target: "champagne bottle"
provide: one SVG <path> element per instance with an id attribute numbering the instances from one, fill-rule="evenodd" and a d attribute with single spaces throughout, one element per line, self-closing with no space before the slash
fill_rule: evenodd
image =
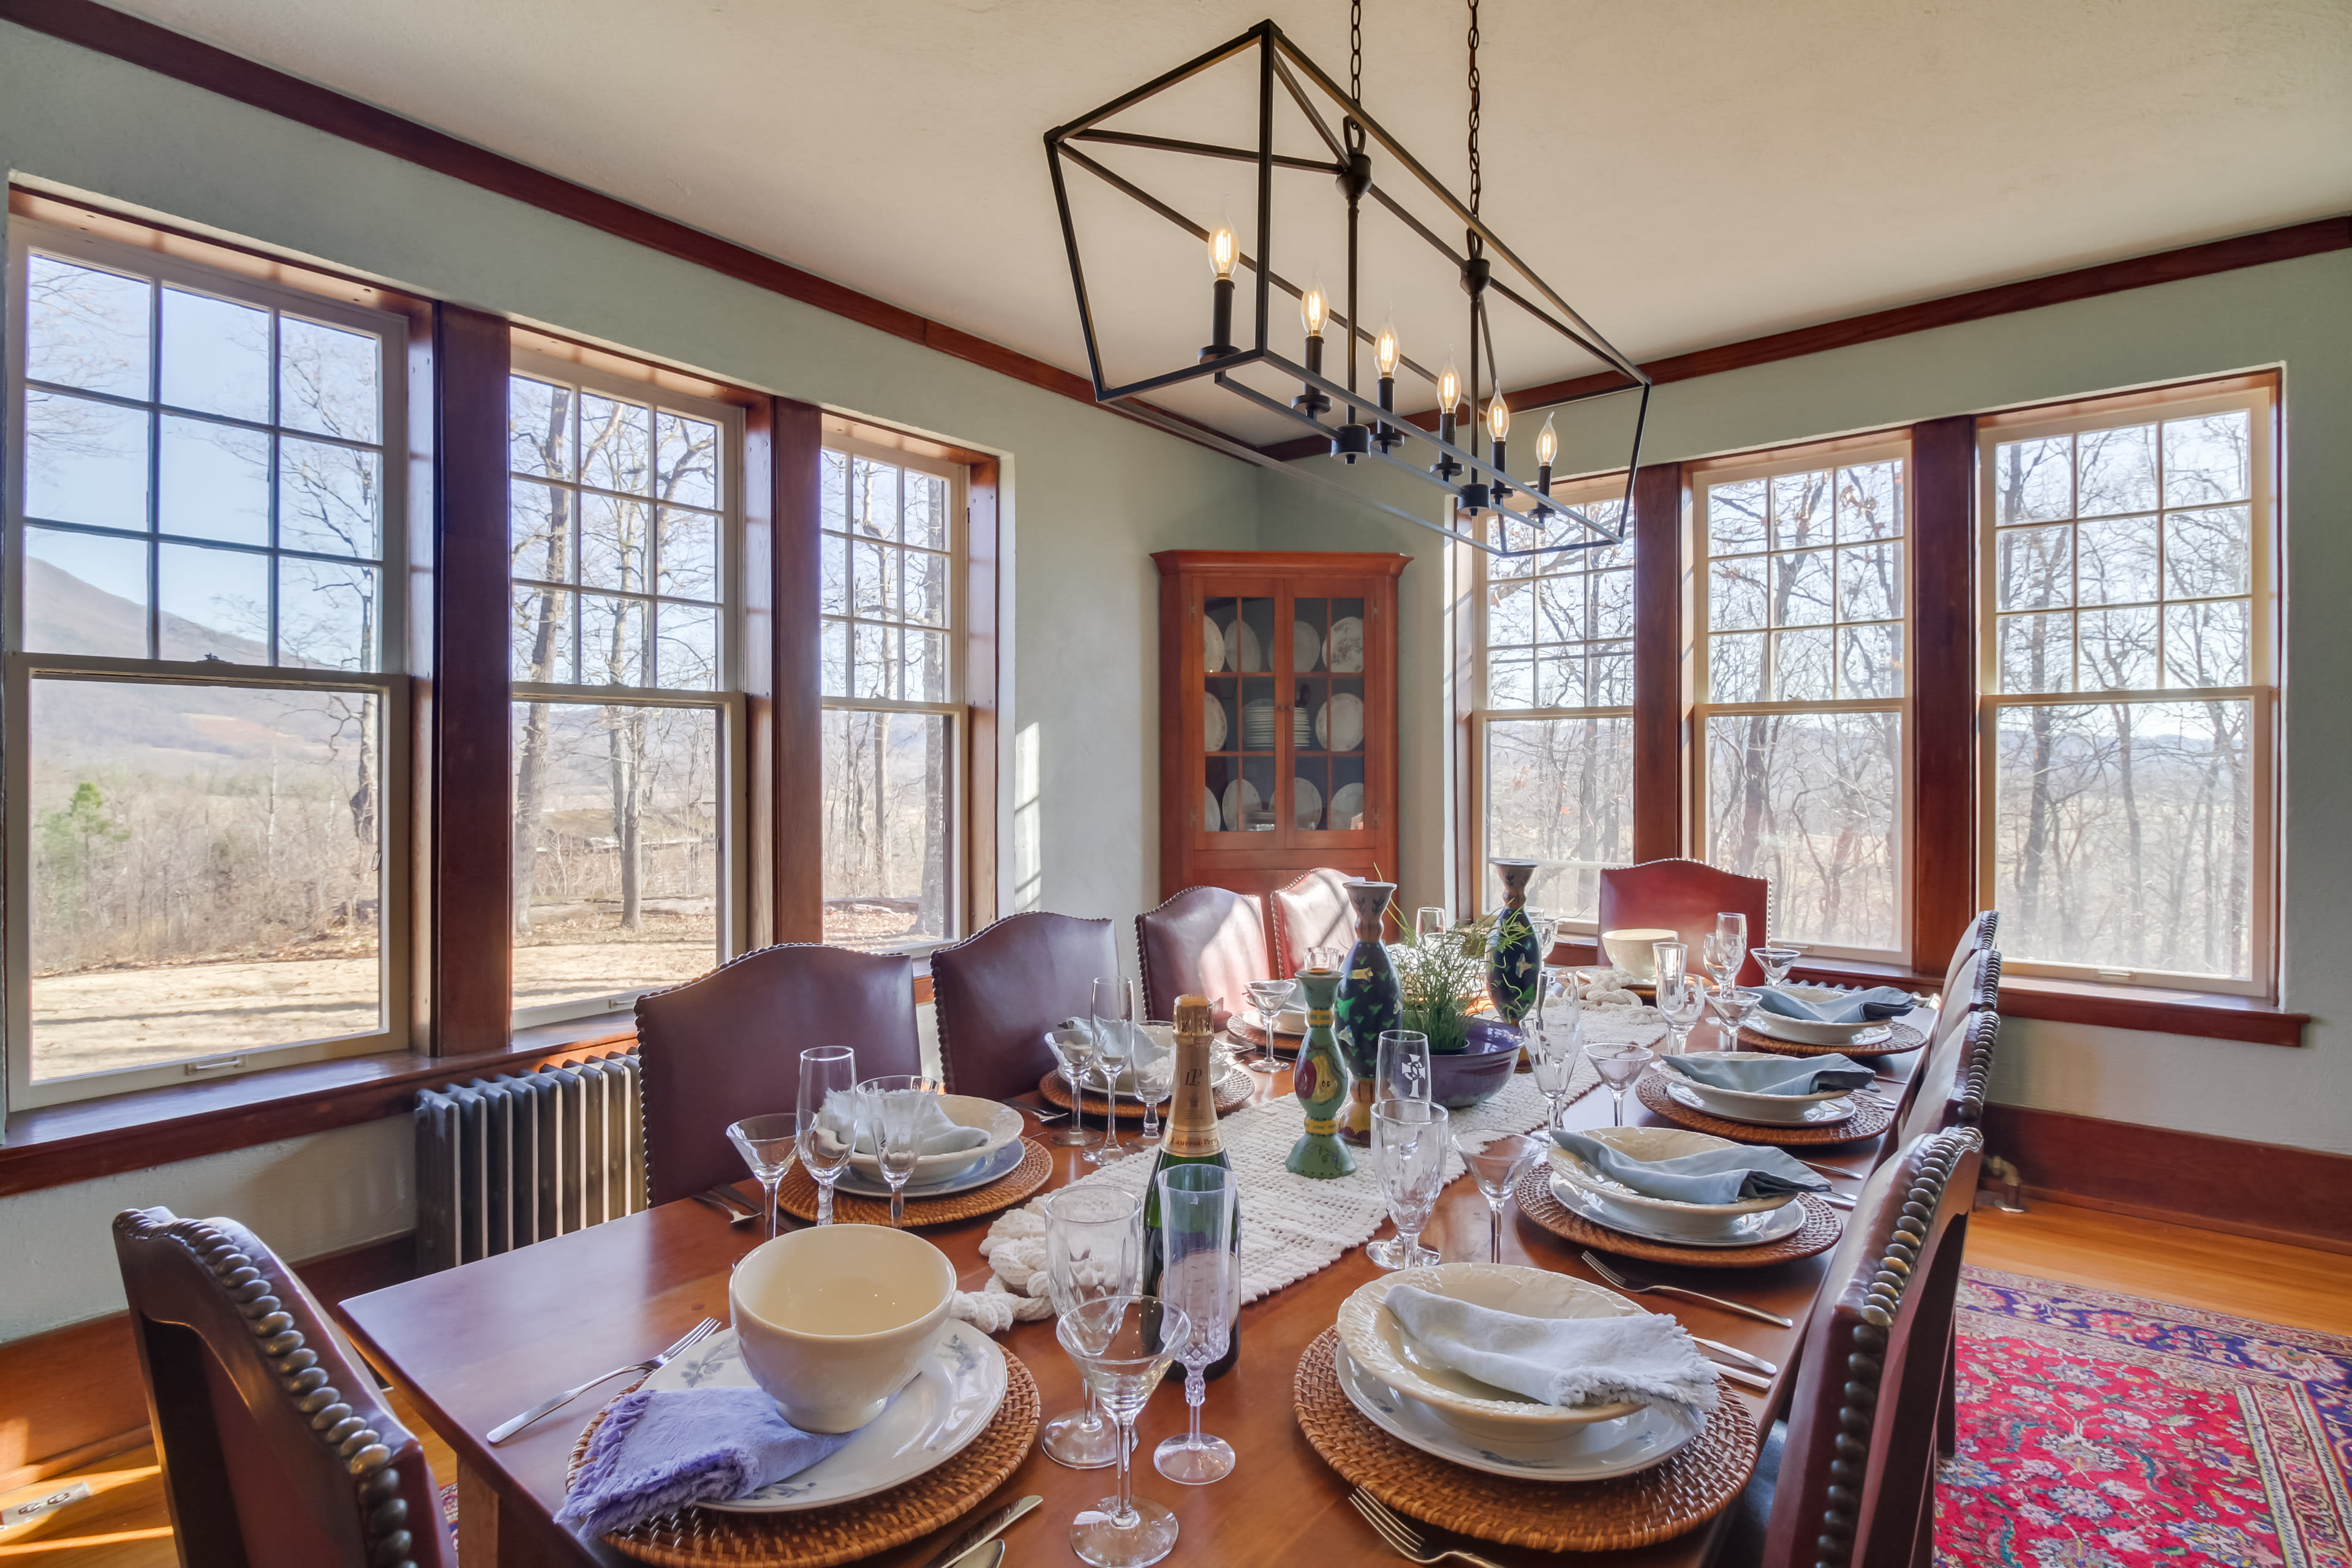
<path id="1" fill-rule="evenodd" d="M 1204 996 L 1184 995 L 1176 1000 L 1175 1077 L 1171 1103 L 1161 1146 L 1156 1153 L 1146 1193 L 1143 1294 L 1156 1296 L 1166 1260 L 1165 1237 L 1159 1198 L 1159 1175 L 1171 1165 L 1210 1163 L 1232 1172 L 1231 1162 L 1222 1148 L 1215 1106 L 1210 1004 Z M 1223 1355 L 1205 1369 L 1205 1376 L 1213 1380 L 1233 1368 L 1238 1356 L 1238 1319 L 1230 1327 L 1227 1347 Z M 1233 1246 L 1238 1258 L 1240 1224 L 1237 1201 Z"/>

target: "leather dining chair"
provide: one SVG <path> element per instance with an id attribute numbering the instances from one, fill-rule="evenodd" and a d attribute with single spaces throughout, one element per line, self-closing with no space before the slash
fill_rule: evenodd
<path id="1" fill-rule="evenodd" d="M 1176 997 L 1185 994 L 1204 995 L 1212 1004 L 1212 1026 L 1222 1029 L 1230 1016 L 1249 1005 L 1249 984 L 1274 976 L 1260 898 L 1219 888 L 1195 887 L 1181 890 L 1136 920 L 1140 973 L 1148 1016 L 1173 1020 Z"/>
<path id="2" fill-rule="evenodd" d="M 1307 950 L 1318 946 L 1351 947 L 1356 939 L 1352 909 L 1347 891 L 1348 875 L 1328 868 L 1317 868 L 1270 894 L 1274 942 L 1272 956 L 1276 977 L 1292 977 L 1306 964 Z"/>
<path id="3" fill-rule="evenodd" d="M 1035 911 L 1005 917 L 962 942 L 935 952 L 930 958 L 943 1079 L 950 1092 L 1001 1100 L 1033 1090 L 1055 1065 L 1044 1037 L 1056 1023 L 1089 1013 L 1094 980 L 1120 974 L 1112 921 Z"/>
<path id="4" fill-rule="evenodd" d="M 744 1178 L 746 1167 L 725 1134 L 730 1123 L 746 1117 L 796 1109 L 800 1051 L 814 1046 L 845 1045 L 854 1048 L 858 1078 L 920 1072 L 911 961 L 904 954 L 869 953 L 819 944 L 785 943 L 755 950 L 688 984 L 640 996 L 636 1004 L 648 1201 L 656 1205 Z"/>
<path id="5" fill-rule="evenodd" d="M 1765 946 L 1769 883 L 1764 879 L 1740 876 L 1693 859 L 1669 858 L 1600 870 L 1597 931 L 1646 928 L 1673 929 L 1689 948 L 1689 967 L 1698 972 L 1703 942 L 1714 931 L 1718 912 L 1742 913 L 1747 917 L 1748 946 Z M 1744 957 L 1737 977 L 1741 985 L 1761 984 L 1764 972 L 1752 957 Z"/>
<path id="6" fill-rule="evenodd" d="M 1998 910 L 1987 910 L 1980 912 L 1971 922 L 1967 931 L 1957 944 L 1948 963 L 1944 984 L 1945 993 L 1948 993 L 1958 984 L 1960 968 L 1976 952 L 1992 949 L 1999 921 Z"/>
<path id="7" fill-rule="evenodd" d="M 256 1235 L 229 1218 L 183 1219 L 156 1207 L 121 1211 L 112 1226 L 179 1560 L 189 1568 L 441 1568 L 455 1562 L 440 1511 L 438 1488 L 416 1439 L 379 1400 L 376 1383 L 302 1283 Z"/>
<path id="8" fill-rule="evenodd" d="M 1906 1144 L 1916 1137 L 1981 1121 L 2000 1026 L 2000 1014 L 1990 1007 L 1971 1007 L 1962 1014 L 1933 1044 L 1914 1075 L 1897 1126 L 1898 1142 Z"/>

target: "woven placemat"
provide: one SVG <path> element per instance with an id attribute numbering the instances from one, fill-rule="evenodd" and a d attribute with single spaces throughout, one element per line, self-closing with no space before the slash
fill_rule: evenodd
<path id="1" fill-rule="evenodd" d="M 1808 1126 L 1765 1125 L 1725 1119 L 1685 1105 L 1671 1097 L 1665 1080 L 1654 1071 L 1638 1080 L 1635 1092 L 1642 1104 L 1657 1114 L 1684 1127 L 1743 1143 L 1784 1146 L 1834 1144 L 1873 1137 L 1885 1131 L 1894 1121 L 1895 1109 L 1868 1098 L 1858 1099 L 1855 1113 L 1840 1122 Z"/>
<path id="2" fill-rule="evenodd" d="M 1895 1022 L 1890 1026 L 1890 1038 L 1885 1043 L 1870 1046 L 1816 1046 L 1781 1040 L 1758 1032 L 1751 1027 L 1743 1027 L 1737 1037 L 1742 1049 L 1794 1057 L 1841 1055 L 1858 1059 L 1891 1056 L 1915 1050 L 1926 1043 L 1924 1032 L 1907 1023 Z"/>
<path id="3" fill-rule="evenodd" d="M 1743 1268 L 1767 1266 L 1815 1255 L 1835 1245 L 1843 1226 L 1838 1213 L 1815 1196 L 1801 1194 L 1798 1201 L 1806 1209 L 1806 1222 L 1796 1231 L 1776 1242 L 1743 1247 L 1696 1247 L 1653 1241 L 1606 1227 L 1564 1207 L 1550 1191 L 1549 1165 L 1539 1164 L 1522 1174 L 1513 1191 L 1523 1216 L 1570 1243 L 1597 1247 L 1619 1256 L 1700 1268 Z"/>
<path id="4" fill-rule="evenodd" d="M 963 1449 L 938 1467 L 887 1491 L 831 1507 L 771 1513 L 742 1513 L 688 1507 L 602 1538 L 630 1557 L 671 1568 L 821 1568 L 857 1561 L 919 1538 L 957 1520 L 987 1499 L 1026 1458 L 1040 1429 L 1041 1402 L 1034 1376 L 1018 1356 L 1006 1350 L 1008 1389 L 991 1423 Z M 584 1427 L 567 1464 L 567 1486 L 603 1416 L 601 1413 Z"/>
<path id="5" fill-rule="evenodd" d="M 904 1224 L 908 1228 L 978 1218 L 1020 1204 L 1039 1191 L 1052 1178 L 1053 1160 L 1049 1150 L 1034 1140 L 1025 1139 L 1023 1161 L 1004 1176 L 984 1185 L 935 1197 L 909 1197 L 904 1204 Z M 779 1203 L 783 1211 L 804 1221 L 816 1218 L 819 1188 L 803 1166 L 796 1162 L 779 1185 Z M 889 1200 L 848 1193 L 836 1188 L 834 1213 L 835 1223 L 889 1226 Z"/>
<path id="6" fill-rule="evenodd" d="M 1676 1537 L 1712 1519 L 1738 1496 L 1752 1471 L 1758 1448 L 1757 1431 L 1740 1399 L 1724 1397 L 1693 1442 L 1662 1463 L 1630 1475 L 1594 1482 L 1543 1482 L 1518 1480 L 1458 1466 L 1417 1449 L 1377 1427 L 1353 1406 L 1339 1385 L 1332 1361 L 1338 1331 L 1327 1330 L 1302 1352 L 1294 1384 L 1294 1405 L 1302 1431 L 1332 1469 L 1398 1510 L 1441 1529 L 1493 1542 L 1549 1552 L 1625 1550 Z"/>
<path id="7" fill-rule="evenodd" d="M 1246 1069 L 1235 1066 L 1216 1083 L 1213 1104 L 1218 1114 L 1226 1115 L 1248 1104 L 1257 1090 L 1258 1079 Z M 1071 1097 L 1058 1072 L 1049 1072 L 1039 1081 L 1040 1093 L 1051 1103 L 1064 1110 L 1071 1109 Z M 1145 1111 L 1140 1102 L 1116 1100 L 1117 1115 L 1121 1121 L 1143 1122 Z M 1086 1095 L 1084 1115 L 1099 1121 L 1104 1111 L 1104 1097 L 1090 1091 Z M 1169 1107 L 1164 1101 L 1159 1110 L 1163 1121 Z"/>
<path id="8" fill-rule="evenodd" d="M 1250 1047 L 1286 1058 L 1294 1058 L 1304 1042 L 1304 1035 L 1276 1034 L 1269 1045 L 1265 1034 L 1259 1026 L 1245 1022 L 1238 1016 L 1227 1021 L 1226 1033 L 1234 1039 Z"/>

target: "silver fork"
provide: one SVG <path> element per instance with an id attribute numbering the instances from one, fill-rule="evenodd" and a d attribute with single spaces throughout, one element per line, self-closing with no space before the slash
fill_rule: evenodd
<path id="1" fill-rule="evenodd" d="M 1399 1555 L 1417 1564 L 1433 1564 L 1450 1560 L 1459 1560 L 1479 1568 L 1500 1568 L 1492 1560 L 1461 1549 L 1444 1549 L 1431 1554 L 1419 1531 L 1366 1490 L 1359 1487 L 1349 1495 L 1349 1502 Z"/>
<path id="2" fill-rule="evenodd" d="M 645 1361 L 605 1373 L 561 1394 L 541 1405 L 490 1429 L 487 1438 L 493 1446 L 509 1438 L 599 1384 L 632 1373 L 651 1373 L 720 1328 L 719 1320 L 707 1318 L 663 1352 Z"/>
<path id="3" fill-rule="evenodd" d="M 1584 1262 L 1613 1288 L 1632 1294 L 1667 1293 L 1712 1305 L 1723 1310 L 1787 1329 L 1794 1326 L 1792 1320 L 1763 1310 L 1672 1285 L 1633 1282 L 1587 1248 L 1581 1255 Z"/>

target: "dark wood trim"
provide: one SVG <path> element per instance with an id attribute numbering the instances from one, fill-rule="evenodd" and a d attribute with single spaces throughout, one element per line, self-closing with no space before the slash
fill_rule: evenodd
<path id="1" fill-rule="evenodd" d="M 2120 1122 L 1995 1102 L 1985 1109 L 1986 1150 L 2018 1165 L 2027 1195 L 2343 1254 L 2352 1254 L 2352 1156 Z"/>
<path id="2" fill-rule="evenodd" d="M 1002 786 L 1000 748 L 1001 623 L 1003 619 L 1000 519 L 1001 466 L 995 458 L 983 458 L 968 466 L 967 501 L 964 659 L 964 696 L 968 717 L 965 740 L 964 868 L 965 888 L 964 932 L 976 932 L 998 918 L 999 817 Z"/>
<path id="3" fill-rule="evenodd" d="M 1635 564 L 1633 859 L 1638 862 L 1682 855 L 1685 841 L 1686 755 L 1690 696 L 1684 627 L 1685 618 L 1684 489 L 1682 464 L 1646 465 L 1635 472 L 1633 489 Z"/>
<path id="4" fill-rule="evenodd" d="M 2086 983 L 2021 974 L 2012 970 L 2003 973 L 1999 1005 L 2004 1016 L 2287 1047 L 2301 1046 L 2310 1015 L 2282 1010 L 2261 999 L 2217 994 Z M 1861 986 L 1894 984 L 1931 994 L 1944 984 L 1942 964 L 1930 971 L 1846 959 L 1817 959 L 1801 963 L 1791 972 L 1795 979 L 1811 983 Z"/>
<path id="5" fill-rule="evenodd" d="M 742 468 L 743 503 L 741 659 L 745 710 L 743 745 L 747 763 L 742 835 L 750 871 L 743 949 L 754 950 L 775 942 L 775 881 L 765 870 L 775 864 L 779 755 L 776 723 L 776 678 L 778 561 L 775 521 L 777 452 L 773 399 L 762 396 L 745 410 Z"/>
<path id="6" fill-rule="evenodd" d="M 1910 442 L 1912 628 L 1908 664 L 1912 701 L 1906 733 L 1911 805 L 1907 875 L 1911 924 L 1910 951 L 1918 968 L 1941 971 L 1977 912 L 1977 689 L 1979 673 L 1976 632 L 1975 420 L 1962 415 L 1914 425 Z"/>
<path id="7" fill-rule="evenodd" d="M 773 636 L 772 640 L 774 701 L 773 726 L 772 933 L 779 942 L 823 942 L 822 711 L 819 624 L 821 595 L 821 410 L 812 405 L 783 397 L 772 399 Z"/>

